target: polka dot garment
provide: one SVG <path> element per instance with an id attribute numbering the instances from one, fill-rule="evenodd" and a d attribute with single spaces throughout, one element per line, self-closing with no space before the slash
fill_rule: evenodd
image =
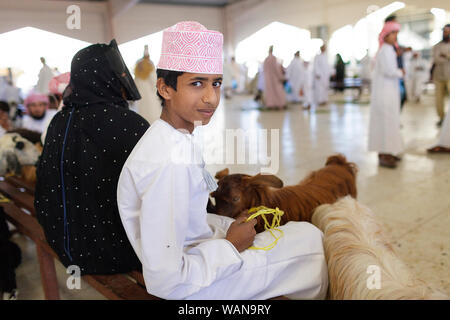
<path id="1" fill-rule="evenodd" d="M 64 94 L 64 108 L 55 115 L 49 126 L 43 152 L 38 165 L 35 199 L 35 206 L 38 219 L 44 229 L 47 240 L 65 266 L 78 265 L 82 274 L 103 274 L 122 273 L 140 269 L 140 263 L 131 246 L 122 225 L 118 211 L 116 197 L 116 190 L 119 176 L 124 163 L 137 142 L 149 127 L 148 122 L 136 113 L 128 109 L 128 102 L 123 98 L 131 96 L 126 84 L 134 84 L 132 78 L 123 83 L 119 77 L 124 73 L 109 62 L 111 45 L 97 44 L 86 48 L 77 53 L 73 59 L 71 71 L 71 81 Z"/>

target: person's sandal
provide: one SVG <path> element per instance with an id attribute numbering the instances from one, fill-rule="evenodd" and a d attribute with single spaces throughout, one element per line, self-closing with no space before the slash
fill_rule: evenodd
<path id="1" fill-rule="evenodd" d="M 396 161 L 392 156 L 388 155 L 380 155 L 379 158 L 379 166 L 389 168 L 396 168 L 397 166 Z"/>
<path id="2" fill-rule="evenodd" d="M 427 152 L 430 153 L 450 153 L 450 148 L 448 148 L 440 146 L 435 146 L 435 147 L 427 149 Z"/>

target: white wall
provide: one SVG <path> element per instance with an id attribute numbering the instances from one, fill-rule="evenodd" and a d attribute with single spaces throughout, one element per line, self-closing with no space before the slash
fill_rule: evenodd
<path id="1" fill-rule="evenodd" d="M 224 28 L 223 12 L 223 8 L 199 7 L 172 5 L 144 4 L 138 4 L 115 18 L 114 19 L 114 25 L 116 32 L 116 37 L 119 43 L 122 43 L 142 37 L 149 34 L 154 33 L 173 25 L 178 22 L 192 20 L 197 21 L 209 29 L 223 32 Z"/>
<path id="2" fill-rule="evenodd" d="M 261 28 L 274 21 L 278 21 L 307 29 L 312 26 L 325 24 L 329 26 L 329 37 L 336 30 L 348 24 L 353 24 L 366 15 L 367 8 L 371 5 L 377 5 L 381 8 L 395 1 L 391 0 L 244 0 L 244 1 L 233 4 L 224 9 L 226 18 L 225 29 L 229 31 L 227 35 L 227 42 L 229 45 L 229 51 L 236 47 L 237 43 L 249 36 Z M 404 0 L 403 2 L 408 6 L 414 6 L 418 8 L 429 9 L 435 7 L 450 10 L 450 0 Z"/>
<path id="3" fill-rule="evenodd" d="M 223 8 L 154 4 L 138 4 L 133 6 L 136 0 L 126 0 L 132 7 L 120 6 L 118 0 L 112 0 L 111 5 L 106 2 L 90 2 L 35 0 L 0 0 L 0 33 L 26 26 L 31 26 L 93 43 L 110 41 L 113 31 L 119 43 L 124 43 L 158 31 L 179 21 L 188 20 L 197 20 L 208 28 L 223 32 L 225 37 L 225 48 L 227 53 L 232 53 L 237 43 L 273 21 L 277 21 L 303 28 L 325 24 L 329 25 L 329 36 L 334 31 L 347 24 L 353 24 L 366 15 L 366 10 L 369 5 L 384 6 L 394 1 L 388 0 L 245 0 Z M 81 30 L 69 30 L 66 26 L 66 8 L 73 3 L 81 7 Z M 413 5 L 419 8 L 429 9 L 436 6 L 450 11 L 450 0 L 404 0 L 407 6 Z M 118 14 L 110 20 L 110 12 Z"/>
<path id="4" fill-rule="evenodd" d="M 174 24 L 179 21 L 194 20 L 204 24 L 207 28 L 219 31 L 224 31 L 224 23 L 223 8 L 199 7 L 172 5 L 150 4 L 141 4 L 133 5 L 134 1 L 130 0 L 130 9 L 126 6 L 121 7 L 116 2 L 92 2 L 32 0 L 0 0 L 0 33 L 9 31 L 28 26 L 45 30 L 93 43 L 110 41 L 113 33 L 119 43 L 127 42 L 161 30 Z M 69 16 L 66 12 L 67 6 L 75 4 L 81 8 L 81 30 L 71 30 L 66 27 L 66 21 Z M 108 18 L 116 13 L 112 20 Z"/>
<path id="5" fill-rule="evenodd" d="M 37 28 L 93 43 L 104 41 L 108 32 L 106 23 L 106 14 L 105 5 L 100 3 L 82 2 L 71 1 L 69 2 L 64 1 L 12 0 L 0 0 L 0 33 L 9 31 L 28 26 Z M 66 8 L 73 4 L 79 5 L 81 12 L 81 30 L 71 30 L 66 27 L 66 21 L 69 16 L 66 12 Z"/>

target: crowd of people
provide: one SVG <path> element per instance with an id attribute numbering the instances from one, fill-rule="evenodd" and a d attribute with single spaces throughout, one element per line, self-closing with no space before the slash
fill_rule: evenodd
<path id="1" fill-rule="evenodd" d="M 21 129 L 25 129 L 41 135 L 42 144 L 44 144 L 46 131 L 50 122 L 54 116 L 63 106 L 63 93 L 70 81 L 71 72 L 59 73 L 56 68 L 52 68 L 48 66 L 44 57 L 40 57 L 42 67 L 38 75 L 38 81 L 24 97 L 21 88 L 19 88 L 13 83 L 11 70 L 9 68 L 9 75 L 0 77 L 0 136 L 12 130 Z M 156 92 L 156 70 L 154 65 L 150 58 L 148 50 L 148 46 L 145 46 L 143 57 L 137 61 L 134 71 L 134 80 L 141 96 L 140 101 L 130 101 L 130 108 L 138 113 L 151 124 L 159 118 L 161 111 L 161 104 L 158 99 Z"/>
<path id="2" fill-rule="evenodd" d="M 406 101 L 419 103 L 426 84 L 431 80 L 435 86 L 435 104 L 439 119 L 436 125 L 442 128 L 438 144 L 426 151 L 431 153 L 450 152 L 450 145 L 448 127 L 445 123 L 445 99 L 450 90 L 449 86 L 450 80 L 450 25 L 446 25 L 443 30 L 443 39 L 433 47 L 431 63 L 422 58 L 420 51 L 413 51 L 411 47 L 401 47 L 396 39 L 401 27 L 394 15 L 386 19 L 378 38 L 379 48 L 374 58 L 370 58 L 368 54 L 359 62 L 359 91 L 369 88 L 371 105 L 369 131 L 368 149 L 378 153 L 380 167 L 395 168 L 404 150 L 403 139 L 401 134 L 400 113 Z M 303 104 L 303 108 L 308 109 L 313 105 L 318 107 L 328 104 L 330 88 L 341 92 L 345 89 L 346 65 L 340 54 L 336 54 L 336 62 L 334 68 L 329 64 L 326 43 L 311 63 L 302 60 L 300 52 L 296 52 L 288 67 L 284 68 L 281 62 L 273 53 L 273 45 L 269 49 L 268 55 L 257 72 L 257 93 L 254 100 L 261 102 L 263 108 L 277 110 L 286 109 L 289 103 Z"/>
<path id="3" fill-rule="evenodd" d="M 359 76 L 361 89 L 368 88 L 371 93 L 371 104 L 368 149 L 378 153 L 380 166 L 395 168 L 404 149 L 400 129 L 400 113 L 406 100 L 419 103 L 426 83 L 431 79 L 435 86 L 435 101 L 438 118 L 437 126 L 442 127 L 441 137 L 438 144 L 427 151 L 433 153 L 450 151 L 450 143 L 446 140 L 448 124 L 444 126 L 445 118 L 445 99 L 450 87 L 450 55 L 449 44 L 450 25 L 445 26 L 443 33 L 443 40 L 433 47 L 431 63 L 421 57 L 421 53 L 408 47 L 400 47 L 397 41 L 397 35 L 400 30 L 400 25 L 393 16 L 386 19 L 385 24 L 379 36 L 379 48 L 373 60 L 367 54 L 360 62 Z M 301 59 L 301 54 L 298 50 L 286 69 L 273 53 L 273 45 L 269 49 L 268 56 L 261 65 L 254 81 L 257 91 L 255 100 L 260 101 L 265 108 L 278 110 L 287 108 L 288 104 L 302 104 L 304 109 L 327 104 L 331 84 L 336 91 L 343 91 L 345 87 L 346 64 L 338 53 L 334 68 L 328 63 L 326 43 L 320 49 L 320 53 L 310 63 Z M 63 92 L 70 80 L 70 73 L 61 74 L 48 66 L 42 56 L 41 61 L 42 65 L 36 85 L 24 99 L 21 98 L 21 90 L 14 85 L 11 76 L 0 78 L 0 135 L 13 129 L 22 128 L 41 134 L 43 144 L 48 125 L 53 117 L 62 106 Z M 140 100 L 130 104 L 131 109 L 137 112 L 151 124 L 159 118 L 162 108 L 156 92 L 156 69 L 149 55 L 148 47 L 145 45 L 143 57 L 136 64 L 134 71 L 134 80 L 141 96 Z M 232 56 L 230 63 L 223 63 L 223 86 L 222 91 L 226 99 L 230 99 L 233 93 L 245 91 L 247 70 L 237 63 Z"/>
<path id="4" fill-rule="evenodd" d="M 405 101 L 409 98 L 407 92 L 412 99 L 420 99 L 421 92 L 426 70 L 425 64 L 420 58 L 418 53 L 412 53 L 408 48 L 403 49 L 398 45 L 397 36 L 400 30 L 400 24 L 392 17 L 387 19 L 379 36 L 379 49 L 376 55 L 371 87 L 371 103 L 368 146 L 369 151 L 374 151 L 378 153 L 380 167 L 395 168 L 400 160 L 404 149 L 403 139 L 401 133 L 400 114 Z M 447 87 L 450 82 L 450 25 L 446 25 L 443 30 L 443 40 L 433 47 L 433 64 L 431 76 L 436 86 L 436 105 L 439 118 L 437 126 L 442 126 L 444 122 L 449 122 L 450 120 L 445 120 L 444 107 L 443 108 L 445 94 L 443 89 L 439 89 L 439 86 Z M 437 145 L 426 150 L 431 153 L 450 152 L 450 133 L 448 129 L 449 125 L 445 123 L 441 131 L 439 140 Z M 409 60 L 408 55 L 413 55 Z"/>
<path id="5" fill-rule="evenodd" d="M 302 59 L 300 51 L 295 52 L 293 59 L 285 69 L 281 62 L 273 53 L 273 46 L 270 46 L 268 56 L 261 65 L 255 77 L 257 86 L 255 101 L 260 102 L 263 108 L 277 110 L 287 109 L 288 104 L 302 104 L 304 109 L 309 109 L 313 105 L 325 105 L 328 101 L 328 93 L 330 86 L 330 78 L 333 72 L 331 67 L 328 62 L 326 51 L 327 46 L 325 44 L 320 47 L 320 52 L 311 63 Z"/>

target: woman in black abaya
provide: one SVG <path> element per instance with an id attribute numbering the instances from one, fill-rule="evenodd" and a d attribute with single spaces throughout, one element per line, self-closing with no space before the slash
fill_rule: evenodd
<path id="1" fill-rule="evenodd" d="M 81 274 L 105 274 L 129 272 L 140 268 L 140 263 L 128 240 L 120 219 L 116 201 L 116 189 L 119 176 L 123 165 L 136 143 L 149 127 L 148 121 L 129 109 L 127 100 L 139 100 L 140 96 L 132 78 L 123 61 L 114 39 L 110 44 L 95 44 L 81 50 L 73 57 L 71 68 L 71 80 L 63 95 L 64 107 L 53 118 L 48 129 L 43 152 L 38 165 L 35 204 L 37 217 L 44 229 L 47 240 L 65 266 L 74 265 L 80 266 Z"/>

